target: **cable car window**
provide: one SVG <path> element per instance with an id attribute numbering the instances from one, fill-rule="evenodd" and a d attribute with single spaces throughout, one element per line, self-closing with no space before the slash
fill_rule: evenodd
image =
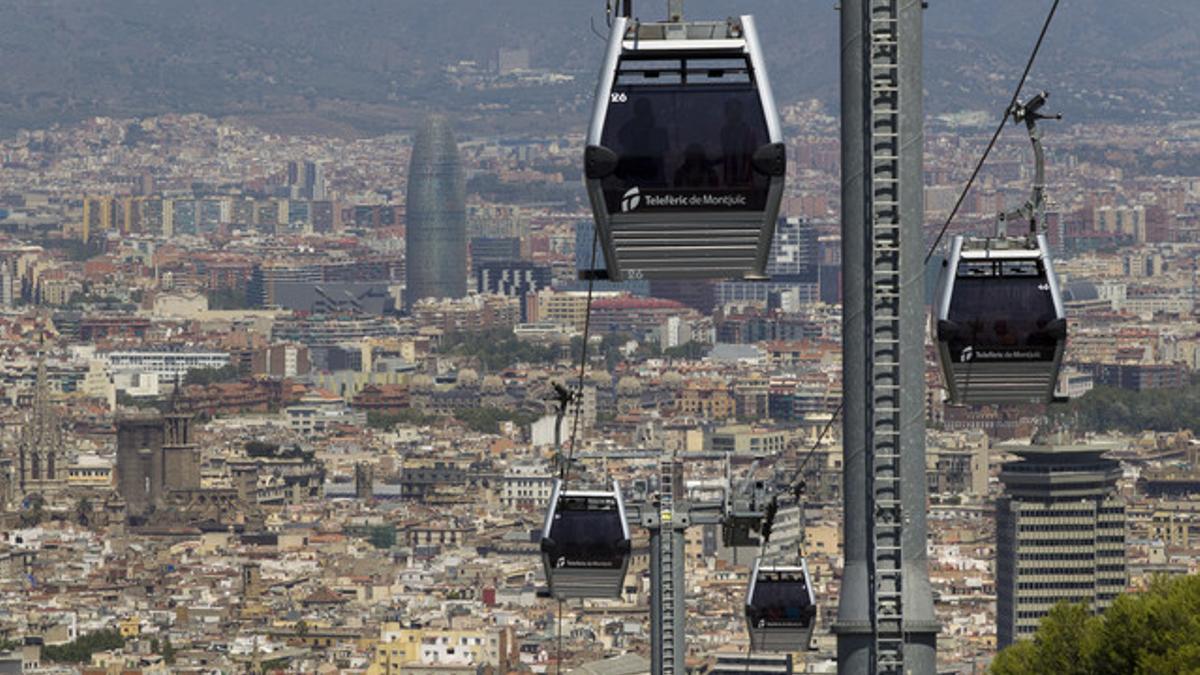
<path id="1" fill-rule="evenodd" d="M 618 546 L 625 538 L 623 525 L 615 501 L 610 498 L 568 498 L 560 501 L 551 525 L 551 536 L 557 547 L 553 553 L 556 567 L 621 568 L 625 552 Z"/>
<path id="2" fill-rule="evenodd" d="M 947 318 L 956 328 L 948 343 L 951 360 L 956 363 L 971 361 L 1053 361 L 1058 340 L 1053 331 L 1057 316 L 1050 285 L 1035 263 L 1035 274 L 1027 275 L 1013 267 L 1014 274 L 1001 276 L 977 276 L 973 273 L 962 275 L 963 263 L 955 281 Z M 1002 265 L 999 271 L 1006 272 L 1010 269 Z"/>
<path id="3" fill-rule="evenodd" d="M 1036 277 L 1041 275 L 1041 268 L 1037 261 L 1029 260 L 1006 260 L 1000 262 L 1000 268 L 1001 276 L 1010 277 Z"/>
<path id="4" fill-rule="evenodd" d="M 610 99 L 601 144 L 613 151 L 619 159 L 615 171 L 602 182 L 609 212 L 761 211 L 765 208 L 770 178 L 753 170 L 754 152 L 769 142 L 767 125 L 758 93 L 753 83 L 694 86 L 684 84 L 657 86 L 615 86 Z"/>
<path id="5" fill-rule="evenodd" d="M 957 272 L 957 277 L 989 277 L 995 275 L 995 268 L 993 262 L 989 261 L 964 261 L 960 263 Z"/>
<path id="6" fill-rule="evenodd" d="M 748 611 L 751 625 L 755 627 L 769 627 L 774 625 L 807 624 L 815 613 L 815 608 L 811 605 L 808 589 L 803 574 L 798 572 L 769 577 L 761 576 L 757 581 Z"/>

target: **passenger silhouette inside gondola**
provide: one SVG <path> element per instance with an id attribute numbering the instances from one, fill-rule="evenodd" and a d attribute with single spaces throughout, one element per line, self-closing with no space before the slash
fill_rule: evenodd
<path id="1" fill-rule="evenodd" d="M 674 172 L 673 186 L 677 188 L 711 188 L 719 186 L 719 178 L 701 143 L 691 143 L 685 150 L 683 163 Z"/>
<path id="2" fill-rule="evenodd" d="M 1052 318 L 1044 316 L 1038 318 L 1036 323 L 1037 329 L 1031 333 L 1028 339 L 1028 345 L 1032 347 L 1055 347 L 1057 344 L 1057 339 L 1051 332 L 1049 328 Z"/>
<path id="3" fill-rule="evenodd" d="M 744 105 L 739 99 L 726 100 L 724 108 L 724 119 L 720 134 L 722 153 L 722 177 L 725 187 L 748 186 L 752 179 L 753 165 L 753 156 L 756 149 L 755 133 L 744 119 Z"/>
<path id="4" fill-rule="evenodd" d="M 751 602 L 752 624 L 762 627 L 770 625 L 789 624 L 807 625 L 815 614 L 816 608 L 810 602 L 806 579 L 801 575 L 782 575 L 777 578 L 760 578 Z"/>
<path id="5" fill-rule="evenodd" d="M 1019 338 L 1014 332 L 1010 331 L 1008 321 L 1004 320 L 998 320 L 994 322 L 993 328 L 999 345 L 1007 347 L 1017 346 L 1019 342 Z"/>
<path id="6" fill-rule="evenodd" d="M 620 545 L 624 538 L 624 534 L 619 516 L 615 510 L 576 510 L 580 505 L 572 507 L 560 503 L 561 511 L 556 514 L 551 532 L 555 547 L 553 553 L 564 558 L 566 568 L 582 563 L 592 567 L 600 563 L 607 563 L 615 567 L 620 566 L 622 552 Z"/>
<path id="7" fill-rule="evenodd" d="M 620 147 L 620 159 L 617 170 L 617 175 L 629 182 L 644 187 L 660 187 L 665 185 L 664 158 L 668 146 L 666 130 L 657 124 L 653 106 L 649 100 L 640 97 L 634 104 L 634 116 L 620 127 L 617 137 Z"/>

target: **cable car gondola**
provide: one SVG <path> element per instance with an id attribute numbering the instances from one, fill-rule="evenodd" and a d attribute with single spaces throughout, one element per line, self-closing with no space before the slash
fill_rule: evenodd
<path id="1" fill-rule="evenodd" d="M 545 573 L 551 594 L 558 599 L 616 597 L 620 595 L 631 552 L 631 541 L 619 484 L 613 480 L 612 491 L 590 491 L 564 490 L 562 480 L 556 480 L 542 535 L 541 548 Z"/>
<path id="2" fill-rule="evenodd" d="M 755 563 L 746 597 L 746 617 L 752 651 L 789 652 L 808 649 L 815 626 L 817 609 L 806 562 L 802 559 L 799 566 L 779 566 L 765 565 L 760 558 Z"/>
<path id="3" fill-rule="evenodd" d="M 965 239 L 962 235 L 953 237 L 949 259 L 945 262 L 937 308 L 937 335 L 942 366 L 951 402 L 964 404 L 1045 402 L 1052 400 L 1065 347 L 1066 321 L 1059 285 L 1052 268 L 1045 236 L 1013 240 L 1002 238 Z"/>
<path id="4" fill-rule="evenodd" d="M 1025 121 L 1034 148 L 1036 164 L 1033 196 L 1023 207 L 1001 216 L 996 237 L 953 237 L 941 274 L 934 312 L 938 356 L 951 404 L 1000 404 L 1043 403 L 1053 401 L 1067 336 L 1067 322 L 1059 284 L 1053 269 L 1050 249 L 1042 227 L 1044 207 L 1044 157 L 1036 121 L 1047 117 L 1038 113 L 1047 96 L 1043 92 L 1024 105 L 1015 106 L 1010 113 L 1017 121 Z M 1005 230 L 1006 220 L 1028 219 L 1029 233 L 1010 237 Z"/>
<path id="5" fill-rule="evenodd" d="M 786 162 L 782 132 L 752 16 L 722 21 L 641 23 L 622 16 L 614 20 L 598 87 L 585 153 L 585 176 L 609 279 L 764 278 L 784 185 Z"/>

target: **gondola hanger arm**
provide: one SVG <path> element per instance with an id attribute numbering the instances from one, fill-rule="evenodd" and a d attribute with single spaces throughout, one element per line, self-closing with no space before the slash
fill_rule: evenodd
<path id="1" fill-rule="evenodd" d="M 1029 234 L 1035 236 L 1044 230 L 1045 195 L 1045 156 L 1038 121 L 1047 119 L 1058 120 L 1062 119 L 1061 113 L 1047 114 L 1041 112 L 1049 96 L 1048 92 L 1043 91 L 1024 102 L 1014 102 L 1008 111 L 1007 117 L 1012 119 L 1014 123 L 1025 125 L 1034 151 L 1035 172 L 1031 196 L 1028 201 L 1019 208 L 1000 214 L 997 223 L 997 236 L 1002 238 L 1007 236 L 1007 223 L 1016 220 L 1028 221 L 1029 225 Z"/>

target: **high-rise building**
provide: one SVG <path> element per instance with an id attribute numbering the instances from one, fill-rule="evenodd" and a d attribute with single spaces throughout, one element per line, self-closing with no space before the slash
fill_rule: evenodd
<path id="1" fill-rule="evenodd" d="M 465 181 L 456 140 L 449 122 L 444 116 L 432 115 L 426 121 L 415 138 L 408 179 L 406 214 L 406 277 L 405 304 L 410 307 L 423 298 L 462 298 L 467 292 Z"/>
<path id="2" fill-rule="evenodd" d="M 998 647 L 1004 647 L 1035 632 L 1041 619 L 1060 601 L 1085 602 L 1097 613 L 1109 607 L 1126 586 L 1125 529 L 1125 506 L 1116 489 L 1121 470 L 1119 462 L 1102 456 L 1110 447 L 1098 444 L 1033 445 L 1014 452 L 1022 459 L 1004 464 L 1000 476 L 1006 493 L 997 501 L 997 593 Z"/>
<path id="3" fill-rule="evenodd" d="M 595 225 L 591 219 L 579 221 L 576 226 L 575 251 L 576 270 L 580 271 L 605 269 L 606 265 L 603 248 L 595 237 Z M 606 292 L 623 291 L 633 295 L 644 296 L 650 294 L 650 285 L 648 280 L 629 280 L 618 283 L 607 281 L 597 281 L 592 284 L 593 290 Z M 556 283 L 556 288 L 567 291 L 588 289 L 588 281 L 573 281 L 568 283 Z M 595 265 L 592 264 L 592 253 L 593 243 L 595 243 Z"/>
<path id="4" fill-rule="evenodd" d="M 288 196 L 293 199 L 316 200 L 326 200 L 327 196 L 323 166 L 311 161 L 289 161 L 287 169 Z"/>
<path id="5" fill-rule="evenodd" d="M 14 286 L 17 280 L 13 272 L 13 268 L 7 259 L 0 261 L 0 307 L 6 308 L 10 308 L 14 306 L 14 299 L 18 297 L 18 294 L 14 292 Z"/>
<path id="6" fill-rule="evenodd" d="M 323 278 L 322 272 L 319 266 L 307 263 L 273 262 L 269 261 L 254 267 L 247 288 L 247 299 L 253 306 L 264 307 L 276 305 L 279 300 L 276 296 L 278 284 L 289 283 L 301 283 L 316 284 L 321 282 Z"/>
<path id="7" fill-rule="evenodd" d="M 475 266 L 476 289 L 478 293 L 503 295 L 523 299 L 527 294 L 550 288 L 552 279 L 551 267 L 524 261 L 510 261 L 508 262 L 486 262 Z M 528 321 L 528 307 L 522 301 L 521 321 Z"/>
<path id="8" fill-rule="evenodd" d="M 523 261 L 487 263 L 476 267 L 476 289 L 478 293 L 504 295 L 512 297 L 522 297 L 526 294 L 549 288 L 551 280 L 551 270 L 549 266 Z"/>
<path id="9" fill-rule="evenodd" d="M 766 303 L 772 294 L 791 291 L 798 295 L 800 303 L 813 303 L 820 299 L 820 267 L 818 239 L 816 228 L 812 223 L 800 218 L 780 218 L 777 225 L 767 269 L 769 280 L 750 282 L 734 280 L 718 282 L 716 291 L 718 305 L 752 302 Z"/>
<path id="10" fill-rule="evenodd" d="M 490 263 L 504 263 L 521 260 L 520 239 L 516 237 L 473 237 L 470 241 L 470 251 L 472 268 L 476 269 L 482 265 Z"/>

